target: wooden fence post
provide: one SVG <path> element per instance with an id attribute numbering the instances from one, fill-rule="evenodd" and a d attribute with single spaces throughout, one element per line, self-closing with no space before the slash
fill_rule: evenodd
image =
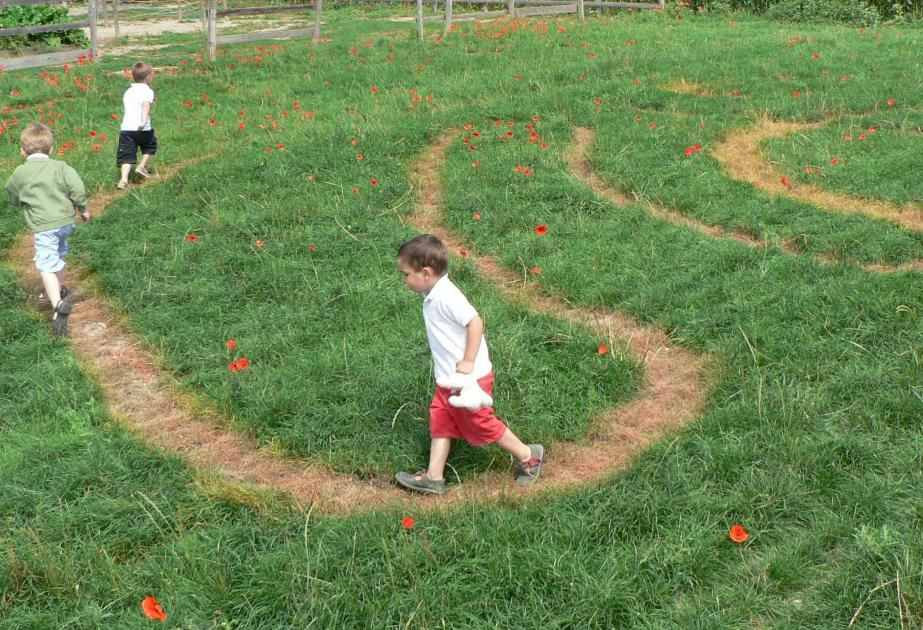
<path id="1" fill-rule="evenodd" d="M 443 39 L 450 33 L 452 25 L 452 18 L 453 0 L 446 0 L 445 25 L 443 35 Z"/>
<path id="2" fill-rule="evenodd" d="M 207 4 L 210 5 L 210 0 L 200 0 L 200 20 L 202 28 L 206 28 L 207 24 Z"/>
<path id="3" fill-rule="evenodd" d="M 94 61 L 99 57 L 98 40 L 98 35 L 97 31 L 98 25 L 98 0 L 88 0 L 88 9 L 90 25 L 90 47 L 92 60 Z"/>
<path id="4" fill-rule="evenodd" d="M 507 0 L 507 11 L 511 17 L 514 15 L 515 7 L 515 0 Z"/>
<path id="5" fill-rule="evenodd" d="M 119 38 L 120 35 L 119 10 L 119 0 L 112 0 L 113 4 L 114 28 L 114 35 Z"/>
<path id="6" fill-rule="evenodd" d="M 585 21 L 584 0 L 577 0 L 577 11 L 579 20 Z"/>
<path id="7" fill-rule="evenodd" d="M 320 35 L 321 20 L 322 8 L 322 0 L 315 0 L 315 16 L 314 31 L 312 36 L 312 40 L 316 43 L 319 41 Z"/>
<path id="8" fill-rule="evenodd" d="M 207 0 L 207 26 L 208 58 L 210 62 L 214 62 L 217 55 L 217 27 L 216 23 L 217 19 L 217 0 Z"/>
<path id="9" fill-rule="evenodd" d="M 423 0 L 416 0 L 416 15 L 419 34 L 419 40 L 422 42 L 424 39 L 423 12 Z"/>

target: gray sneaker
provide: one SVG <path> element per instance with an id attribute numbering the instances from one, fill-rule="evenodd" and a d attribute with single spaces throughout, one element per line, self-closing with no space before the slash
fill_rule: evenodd
<path id="1" fill-rule="evenodd" d="M 68 332 L 68 318 L 72 310 L 72 304 L 66 299 L 62 299 L 58 304 L 54 312 L 52 323 L 52 329 L 55 334 L 61 337 L 67 336 Z"/>
<path id="2" fill-rule="evenodd" d="M 432 480 L 424 469 L 416 473 L 409 473 L 402 471 L 397 473 L 396 478 L 397 483 L 405 488 L 418 492 L 439 495 L 445 494 L 446 487 L 445 480 Z"/>
<path id="3" fill-rule="evenodd" d="M 529 446 L 531 453 L 530 459 L 524 462 L 518 462 L 516 474 L 516 483 L 520 486 L 530 486 L 539 476 L 542 468 L 544 455 L 544 447 L 540 444 L 530 444 Z"/>

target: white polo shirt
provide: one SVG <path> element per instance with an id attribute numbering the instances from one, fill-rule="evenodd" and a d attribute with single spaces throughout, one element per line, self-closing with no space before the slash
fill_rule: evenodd
<path id="1" fill-rule="evenodd" d="M 142 121 L 143 103 L 149 103 L 153 104 L 155 97 L 154 92 L 147 83 L 132 83 L 123 96 L 124 115 L 120 128 L 121 131 L 138 131 Z M 149 116 L 143 130 L 146 131 L 152 129 L 152 117 Z"/>
<path id="2" fill-rule="evenodd" d="M 424 321 L 428 339 L 433 358 L 435 375 L 437 379 L 449 377 L 456 372 L 456 364 L 464 358 L 467 336 L 466 326 L 478 313 L 452 281 L 445 275 L 439 279 L 433 287 L 425 296 L 423 306 Z M 482 335 L 472 374 L 478 379 L 492 372 L 492 367 L 489 358 L 486 341 Z"/>

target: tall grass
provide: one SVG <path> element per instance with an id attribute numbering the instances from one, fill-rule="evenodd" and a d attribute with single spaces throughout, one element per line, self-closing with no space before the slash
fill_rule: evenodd
<path id="1" fill-rule="evenodd" d="M 809 252 L 846 251 L 859 260 L 900 262 L 922 256 L 919 236 L 864 217 L 842 216 L 770 196 L 728 179 L 708 153 L 709 144 L 762 116 L 819 121 L 832 110 L 881 123 L 887 97 L 896 101 L 888 116 L 915 116 L 922 103 L 912 80 L 921 32 L 820 26 L 789 27 L 750 18 L 627 16 L 597 21 L 461 26 L 443 43 L 416 44 L 412 30 L 337 13 L 335 42 L 232 49 L 211 67 L 182 45 L 152 53 L 152 63 L 179 69 L 158 75 L 154 120 L 164 148 L 154 164 L 204 157 L 167 183 L 136 190 L 79 233 L 74 250 L 182 383 L 263 441 L 364 474 L 384 475 L 425 457 L 428 368 L 417 297 L 404 291 L 393 269 L 394 247 L 409 233 L 407 165 L 435 136 L 468 123 L 484 134 L 475 151 L 453 144 L 443 176 L 449 226 L 514 269 L 541 268 L 529 281 L 576 305 L 618 308 L 667 329 L 675 342 L 708 353 L 713 390 L 703 415 L 600 484 L 508 506 L 414 511 L 415 528 L 405 531 L 393 510 L 339 520 L 224 488 L 165 453 L 151 451 L 113 424 L 90 379 L 37 316 L 5 267 L 0 285 L 0 547 L 0 628 L 140 627 L 140 599 L 154 593 L 178 628 L 478 628 L 529 624 L 544 628 L 845 627 L 860 605 L 859 627 L 890 628 L 923 620 L 921 521 L 921 279 L 914 273 L 883 275 L 713 240 L 595 197 L 567 172 L 562 156 L 576 123 L 597 129 L 593 165 L 609 182 L 707 221 L 768 236 L 801 234 Z M 504 415 L 540 434 L 578 440 L 593 411 L 630 397 L 642 367 L 596 354 L 597 339 L 579 329 L 509 305 L 462 261 L 452 271 L 487 317 Z M 1 93 L 17 91 L 5 120 L 61 110 L 57 142 L 77 141 L 67 156 L 94 189 L 114 184 L 112 112 L 118 110 L 123 59 L 73 71 L 55 87 L 36 71 L 0 74 Z M 235 387 L 223 342 L 233 336 L 254 366 Z M 679 78 L 711 85 L 721 97 L 676 94 L 664 86 Z M 16 125 L 0 137 L 0 165 L 6 174 L 17 162 Z M 471 450 L 460 458 L 464 475 L 487 468 L 497 451 Z M 834 125 L 806 145 L 794 163 L 822 158 Z M 11 211 L 0 215 L 2 245 L 9 248 L 22 219 Z M 914 143 L 904 139 L 879 147 L 891 160 L 911 160 Z M 745 546 L 727 541 L 727 527 L 739 521 L 752 533 Z M 513 122 L 514 141 L 498 141 L 494 121 Z M 92 99 L 75 86 L 74 74 L 92 75 Z M 88 131 L 107 132 L 103 150 L 94 153 Z M 522 139 L 532 123 L 548 150 Z M 861 181 L 860 171 L 844 169 L 843 189 Z M 681 149 L 696 142 L 706 148 L 689 160 Z"/>

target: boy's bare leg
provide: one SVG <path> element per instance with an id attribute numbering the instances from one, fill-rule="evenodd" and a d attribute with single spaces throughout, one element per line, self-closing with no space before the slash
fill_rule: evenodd
<path id="1" fill-rule="evenodd" d="M 495 443 L 509 452 L 520 462 L 525 462 L 531 458 L 532 454 L 531 449 L 520 440 L 511 430 L 507 428 L 506 433 Z"/>
<path id="2" fill-rule="evenodd" d="M 146 170 L 146 166 L 151 157 L 151 154 L 142 154 L 140 162 L 137 167 L 137 169 Z"/>
<path id="3" fill-rule="evenodd" d="M 132 164 L 122 164 L 120 167 L 120 179 L 119 183 L 127 185 L 128 184 L 128 180 L 131 170 Z"/>
<path id="4" fill-rule="evenodd" d="M 427 473 L 432 480 L 439 481 L 444 479 L 444 469 L 451 447 L 451 439 L 447 438 L 432 438 L 431 443 L 430 458 Z"/>
<path id="5" fill-rule="evenodd" d="M 46 295 L 51 303 L 52 309 L 56 308 L 61 300 L 60 295 L 60 283 L 56 273 L 48 272 L 40 272 L 41 277 Z M 56 317 L 56 312 L 54 317 Z"/>

